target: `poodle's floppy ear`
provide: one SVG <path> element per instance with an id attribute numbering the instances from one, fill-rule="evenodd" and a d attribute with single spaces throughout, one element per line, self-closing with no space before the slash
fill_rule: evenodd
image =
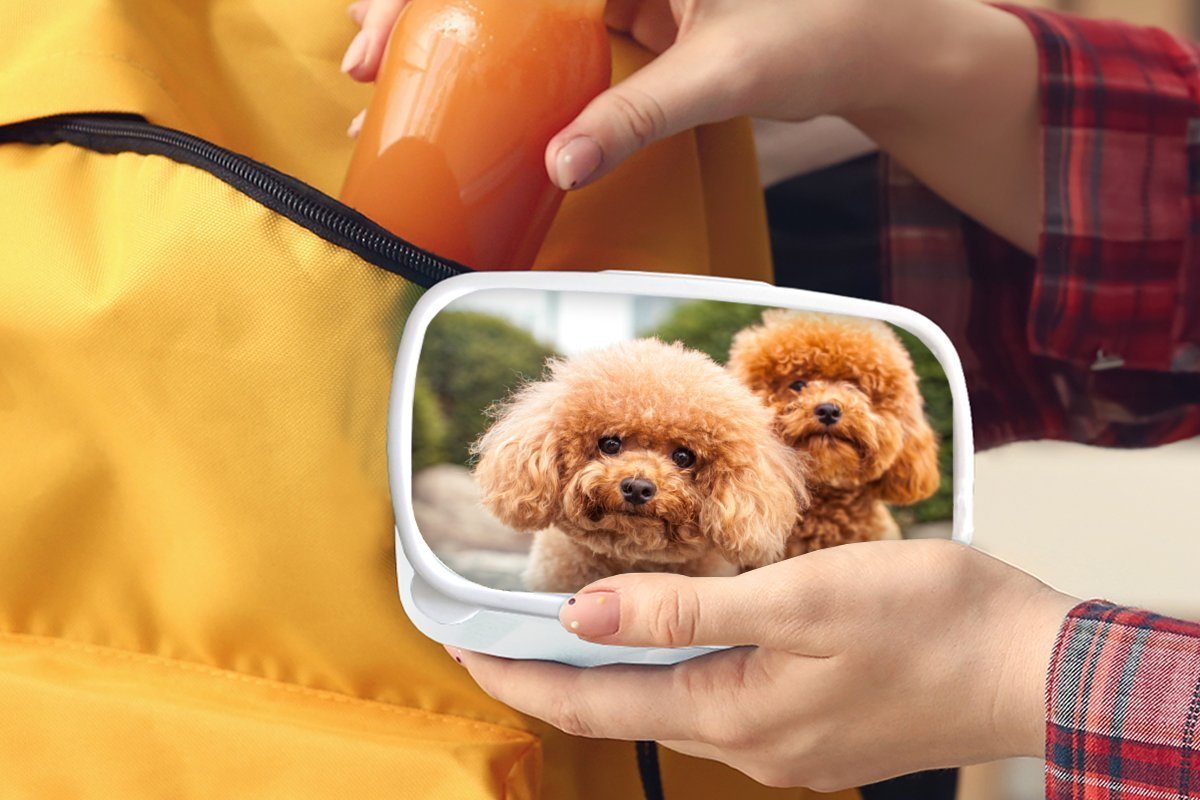
<path id="1" fill-rule="evenodd" d="M 494 410 L 495 421 L 472 447 L 478 459 L 474 469 L 484 505 L 502 522 L 520 531 L 538 531 L 550 526 L 558 512 L 561 484 L 557 433 L 553 423 L 554 401 L 560 393 L 553 380 L 527 384 Z"/>
<path id="2" fill-rule="evenodd" d="M 769 435 L 756 445 L 754 455 L 748 462 L 720 470 L 701 514 L 701 527 L 730 563 L 745 568 L 755 568 L 782 560 L 793 527 L 810 503 L 805 480 L 806 470 L 801 456 L 773 435 Z"/>
<path id="3" fill-rule="evenodd" d="M 940 482 L 937 439 L 925 416 L 921 399 L 919 393 L 907 403 L 902 421 L 902 434 L 903 438 L 898 456 L 878 482 L 880 498 L 886 502 L 898 505 L 912 504 L 932 496 L 938 489 Z"/>

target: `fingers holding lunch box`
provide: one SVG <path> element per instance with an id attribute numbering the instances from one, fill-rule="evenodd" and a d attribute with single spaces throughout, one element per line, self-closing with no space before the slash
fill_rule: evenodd
<path id="1" fill-rule="evenodd" d="M 691 578 L 679 575 L 652 573 L 627 574 L 601 580 L 583 589 L 564 603 L 558 617 L 564 627 L 581 638 L 602 644 L 647 647 L 677 647 L 761 645 L 791 650 L 798 646 L 812 656 L 825 654 L 796 636 L 797 608 L 817 609 L 824 605 L 819 596 L 833 591 L 835 587 L 826 587 L 819 573 L 805 576 L 801 564 L 788 564 L 776 574 L 771 566 L 732 578 Z M 785 594 L 774 589 L 779 581 L 787 581 L 790 591 Z"/>
<path id="2" fill-rule="evenodd" d="M 559 618 L 564 628 L 589 641 L 634 646 L 740 645 L 670 666 L 619 665 L 582 669 L 541 661 L 517 661 L 451 650 L 485 691 L 502 702 L 575 735 L 659 741 L 673 749 L 722 761 L 764 783 L 832 791 L 919 770 L 1041 752 L 1044 677 L 1061 621 L 1075 601 L 995 559 L 955 542 L 883 542 L 851 544 L 805 555 L 734 578 L 693 578 L 675 575 L 622 575 L 595 583 L 565 601 Z"/>

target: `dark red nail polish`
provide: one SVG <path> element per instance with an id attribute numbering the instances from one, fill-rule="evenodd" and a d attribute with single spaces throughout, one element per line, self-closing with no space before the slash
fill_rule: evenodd
<path id="1" fill-rule="evenodd" d="M 574 605 L 576 602 L 576 598 L 573 597 L 568 600 L 568 605 Z"/>

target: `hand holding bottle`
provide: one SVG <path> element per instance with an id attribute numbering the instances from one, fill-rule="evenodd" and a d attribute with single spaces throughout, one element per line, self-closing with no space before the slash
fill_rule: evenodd
<path id="1" fill-rule="evenodd" d="M 551 179 L 563 189 L 577 188 L 601 177 L 648 143 L 694 126 L 742 114 L 795 121 L 828 114 L 848 118 L 952 204 L 1028 250 L 1036 244 L 1039 217 L 1037 83 L 1037 56 L 1033 39 L 1020 19 L 988 4 L 958 0 L 899 0 L 882 4 L 868 0 L 609 0 L 605 22 L 660 54 L 651 64 L 599 96 L 548 143 L 544 159 Z M 344 68 L 355 80 L 372 81 L 388 33 L 406 0 L 361 0 L 350 9 L 363 28 L 347 52 Z"/>

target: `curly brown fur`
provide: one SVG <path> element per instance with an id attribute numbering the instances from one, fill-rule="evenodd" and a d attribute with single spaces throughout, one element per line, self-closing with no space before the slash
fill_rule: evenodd
<path id="1" fill-rule="evenodd" d="M 703 353 L 645 338 L 549 363 L 546 379 L 526 385 L 495 410 L 495 421 L 476 444 L 476 473 L 486 507 L 502 521 L 519 530 L 537 532 L 525 581 L 534 590 L 571 592 L 600 577 L 631 571 L 666 571 L 692 575 L 726 574 L 738 567 L 758 566 L 781 559 L 790 530 L 807 500 L 800 457 L 772 432 L 772 414 L 742 384 Z M 655 494 L 643 504 L 628 501 L 620 487 L 627 478 L 651 481 Z M 619 439 L 615 452 L 603 452 L 600 440 Z M 677 453 L 682 450 L 695 455 L 693 464 Z"/>
<path id="2" fill-rule="evenodd" d="M 806 313 L 767 311 L 761 324 L 740 331 L 732 345 L 728 368 L 774 410 L 778 433 L 798 451 L 808 456 L 808 484 L 814 500 L 809 512 L 797 523 L 787 549 L 788 557 L 843 543 L 899 537 L 899 529 L 884 503 L 907 505 L 933 495 L 939 484 L 936 438 L 927 421 L 911 358 L 894 332 L 880 321 Z M 822 422 L 817 408 L 830 403 L 840 416 L 832 425 Z"/>

